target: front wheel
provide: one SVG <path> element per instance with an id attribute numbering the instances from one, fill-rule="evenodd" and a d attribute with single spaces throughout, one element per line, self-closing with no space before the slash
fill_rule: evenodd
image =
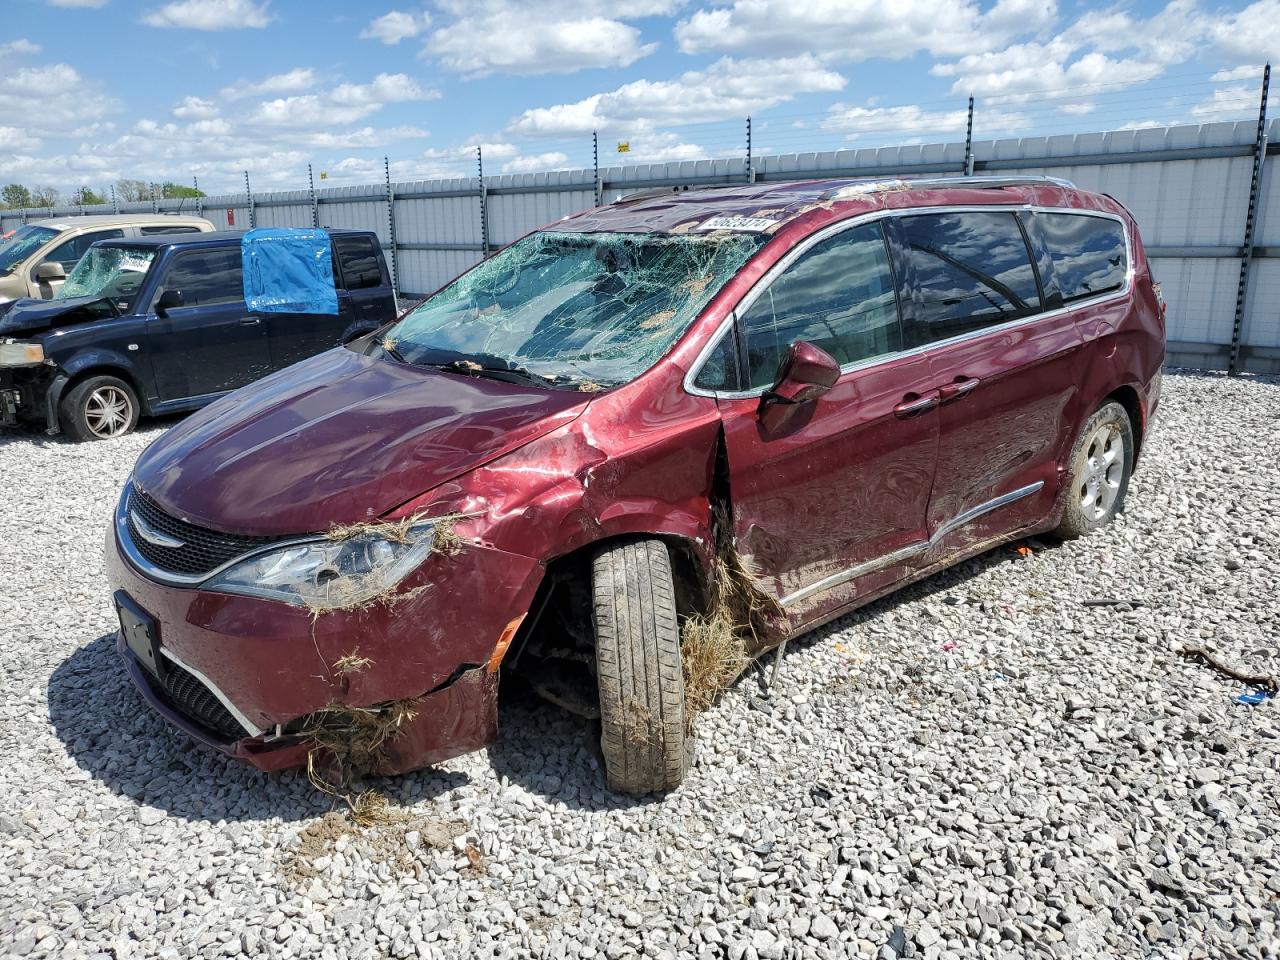
<path id="1" fill-rule="evenodd" d="M 1067 488 L 1064 515 L 1054 534 L 1064 539 L 1074 539 L 1085 535 L 1107 524 L 1122 510 L 1133 465 L 1134 438 L 1128 412 L 1119 404 L 1112 401 L 1104 404 L 1085 422 L 1071 456 L 1066 477 Z"/>
<path id="2" fill-rule="evenodd" d="M 60 419 L 68 436 L 77 441 L 110 439 L 122 436 L 132 431 L 138 422 L 140 410 L 137 396 L 129 383 L 107 374 L 89 377 L 73 386 L 59 402 Z"/>
<path id="3" fill-rule="evenodd" d="M 605 547 L 593 562 L 593 601 L 597 675 L 602 729 L 601 742 L 609 788 L 620 792 L 639 795 L 672 789 L 682 781 L 687 768 L 685 704 L 679 633 L 670 556 L 665 544 L 652 538 Z"/>

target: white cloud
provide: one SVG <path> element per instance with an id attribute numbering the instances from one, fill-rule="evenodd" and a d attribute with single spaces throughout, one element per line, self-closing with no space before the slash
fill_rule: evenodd
<path id="1" fill-rule="evenodd" d="M 1242 118 L 1246 117 L 1250 114 L 1256 114 L 1259 106 L 1260 93 L 1258 88 L 1242 84 L 1215 89 L 1210 97 L 1192 107 L 1191 115 L 1204 122 Z"/>
<path id="2" fill-rule="evenodd" d="M 1235 14 L 1214 20 L 1210 33 L 1218 51 L 1230 59 L 1254 62 L 1262 61 L 1275 62 L 1280 59 L 1280 0 L 1259 0 Z"/>
<path id="3" fill-rule="evenodd" d="M 0 44 L 0 56 L 17 56 L 34 55 L 40 53 L 42 49 L 40 46 L 24 38 L 21 38 L 16 40 Z"/>
<path id="4" fill-rule="evenodd" d="M 439 99 L 438 91 L 422 87 L 417 81 L 405 74 L 385 74 L 380 74 L 367 84 L 344 83 L 325 93 L 286 97 L 260 102 L 249 116 L 249 122 L 264 126 L 283 128 L 330 127 L 336 124 L 353 123 L 370 115 L 390 103 L 417 102 Z"/>
<path id="5" fill-rule="evenodd" d="M 815 0 L 801 4 L 788 0 L 734 0 L 698 10 L 675 26 L 675 37 L 682 52 L 693 54 L 716 52 L 776 56 L 811 54 L 833 62 L 907 58 L 923 50 L 936 56 L 959 55 L 1000 45 L 1013 36 L 1046 27 L 1056 19 L 1056 3 L 1039 0 L 1000 0 L 984 15 L 974 2 L 951 0 L 897 0 L 892 4 L 876 0 Z"/>
<path id="6" fill-rule="evenodd" d="M 358 84 L 344 83 L 335 88 L 330 95 L 333 102 L 344 105 L 359 106 L 371 106 L 375 109 L 386 103 L 422 101 L 440 99 L 439 91 L 424 88 L 415 80 L 406 74 L 400 73 L 394 74 L 380 73 L 369 84 Z"/>
<path id="7" fill-rule="evenodd" d="M 318 79 L 315 71 L 311 68 L 295 68 L 287 72 L 270 76 L 258 82 L 240 81 L 224 88 L 220 92 L 222 96 L 228 99 L 237 99 L 272 94 L 295 93 L 309 89 L 315 85 Z"/>
<path id="8" fill-rule="evenodd" d="M 579 135 L 634 126 L 644 129 L 661 124 L 673 124 L 739 118 L 788 100 L 798 93 L 838 91 L 845 85 L 844 78 L 821 65 L 814 57 L 808 55 L 774 60 L 736 60 L 726 57 L 699 71 L 688 71 L 672 81 L 637 80 L 605 93 L 596 94 L 576 102 L 526 110 L 509 125 L 510 131 L 525 135 Z"/>
<path id="9" fill-rule="evenodd" d="M 640 31 L 624 19 L 671 12 L 673 0 L 658 0 L 609 3 L 604 0 L 582 0 L 573 4 L 571 16 L 559 0 L 465 0 L 446 0 L 440 5 L 456 19 L 432 32 L 422 54 L 438 59 L 443 68 L 476 77 L 495 72 L 518 74 L 569 73 L 584 69 L 627 66 L 652 52 L 658 44 L 642 42 Z"/>
<path id="10" fill-rule="evenodd" d="M 211 31 L 247 28 L 263 28 L 272 20 L 267 3 L 250 0 L 178 0 L 145 14 L 142 21 L 149 26 L 164 28 L 181 28 Z"/>
<path id="11" fill-rule="evenodd" d="M 0 117 L 22 118 L 23 129 L 33 136 L 66 136 L 66 131 L 86 121 L 98 120 L 116 108 L 115 102 L 103 94 L 68 64 L 58 63 L 0 71 Z"/>
<path id="12" fill-rule="evenodd" d="M 0 151 L 12 151 L 24 149 L 38 149 L 41 145 L 40 139 L 29 135 L 26 131 L 10 126 L 0 126 Z"/>
<path id="13" fill-rule="evenodd" d="M 820 125 L 824 131 L 844 134 L 847 141 L 905 142 L 922 138 L 939 140 L 964 134 L 968 119 L 967 107 L 953 110 L 928 110 L 917 104 L 882 107 L 835 104 Z M 982 115 L 983 127 L 989 131 L 1012 131 L 1027 127 L 1030 121 L 1022 114 L 987 110 Z"/>
<path id="14" fill-rule="evenodd" d="M 100 8 L 106 5 L 109 0 L 48 0 L 52 6 L 67 8 Z"/>
<path id="15" fill-rule="evenodd" d="M 503 164 L 502 173 L 520 173 L 545 171 L 563 169 L 567 168 L 569 159 L 567 155 L 561 152 L 547 152 L 536 154 L 519 156 Z"/>
<path id="16" fill-rule="evenodd" d="M 431 16 L 426 12 L 406 12 L 393 10 L 369 22 L 368 26 L 359 34 L 362 39 L 374 39 L 388 45 L 394 45 L 405 39 L 415 37 L 427 30 L 431 22 Z"/>
<path id="17" fill-rule="evenodd" d="M 1246 65 L 1234 68 L 1220 70 L 1211 75 L 1210 80 L 1214 82 L 1228 82 L 1247 79 L 1256 79 L 1260 84 L 1263 71 L 1263 65 Z"/>
<path id="18" fill-rule="evenodd" d="M 956 77 L 950 93 L 998 98 L 998 102 L 1025 102 L 1047 94 L 1068 93 L 1074 88 L 1083 94 L 1096 93 L 1100 87 L 1115 89 L 1122 85 L 1150 80 L 1163 72 L 1164 64 L 1143 59 L 1115 60 L 1096 50 L 1077 57 L 1078 47 L 1062 36 L 1046 43 L 1032 42 L 1016 44 L 999 51 L 968 55 L 955 62 L 935 64 L 930 71 L 935 75 Z"/>
<path id="19" fill-rule="evenodd" d="M 190 120 L 210 119 L 219 115 L 219 109 L 212 101 L 195 96 L 187 96 L 172 112 L 176 118 Z"/>

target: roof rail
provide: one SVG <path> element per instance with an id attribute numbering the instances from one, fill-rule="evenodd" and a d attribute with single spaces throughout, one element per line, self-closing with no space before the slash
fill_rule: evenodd
<path id="1" fill-rule="evenodd" d="M 1020 176 L 957 176 L 914 178 L 871 178 L 831 189 L 821 194 L 824 200 L 845 199 L 864 194 L 895 190 L 942 187 L 966 187 L 980 189 L 991 189 L 1015 186 L 1051 185 L 1075 190 L 1075 184 L 1065 179 L 1044 175 L 1024 175 Z"/>

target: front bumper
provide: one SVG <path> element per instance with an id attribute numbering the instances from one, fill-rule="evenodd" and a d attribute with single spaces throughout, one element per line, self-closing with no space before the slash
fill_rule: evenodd
<path id="1" fill-rule="evenodd" d="M 155 710 L 199 741 L 268 771 L 303 765 L 312 744 L 296 733 L 312 713 L 334 706 L 366 707 L 413 699 L 417 713 L 386 746 L 382 773 L 402 772 L 478 749 L 496 737 L 497 663 L 491 663 L 500 636 L 528 610 L 542 574 L 538 562 L 478 544 L 466 544 L 457 555 L 433 554 L 399 586 L 398 601 L 361 610 L 324 612 L 314 619 L 306 609 L 280 602 L 160 584 L 140 575 L 121 554 L 113 523 L 106 548 L 107 574 L 113 591 L 122 590 L 155 620 L 162 652 L 196 677 L 242 721 L 243 735 L 234 737 L 214 729 L 183 709 L 118 639 L 117 646 L 135 685 Z M 356 672 L 335 669 L 338 660 L 353 653 L 370 662 Z"/>

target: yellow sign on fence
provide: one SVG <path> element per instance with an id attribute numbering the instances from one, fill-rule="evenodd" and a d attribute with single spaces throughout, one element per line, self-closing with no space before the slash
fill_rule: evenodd
<path id="1" fill-rule="evenodd" d="M 617 153 L 626 153 L 630 152 L 630 146 L 629 141 L 619 141 L 617 144 Z"/>

